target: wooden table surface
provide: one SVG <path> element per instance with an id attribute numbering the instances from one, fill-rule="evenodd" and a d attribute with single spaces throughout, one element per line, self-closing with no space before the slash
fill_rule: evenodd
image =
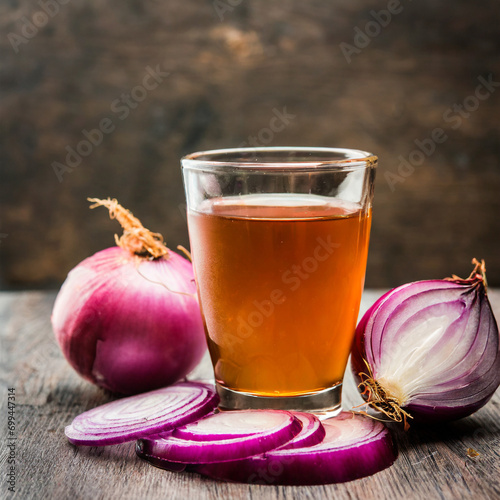
<path id="1" fill-rule="evenodd" d="M 392 467 L 370 477 L 338 485 L 295 487 L 233 484 L 209 480 L 190 473 L 172 473 L 155 468 L 136 457 L 133 444 L 97 448 L 75 447 L 69 444 L 64 435 L 64 428 L 78 414 L 112 399 L 110 395 L 79 378 L 62 356 L 51 332 L 50 316 L 55 294 L 44 292 L 4 292 L 0 294 L 1 342 L 0 374 L 2 385 L 2 443 L 0 455 L 2 481 L 0 498 L 41 499 L 194 499 L 198 500 L 227 498 L 302 499 L 396 499 L 500 499 L 500 421 L 498 414 L 500 403 L 500 390 L 493 399 L 473 416 L 443 426 L 418 428 L 414 426 L 406 433 L 391 425 L 394 437 L 399 447 L 399 457 Z M 8 389 L 15 389 L 15 440 L 7 441 Z M 346 380 L 343 405 L 348 408 L 357 401 L 357 393 L 352 380 Z M 9 492 L 7 483 L 11 450 L 15 457 L 15 493 Z M 380 291 L 366 291 L 363 298 L 362 313 L 380 295 Z M 500 291 L 492 290 L 489 294 L 496 316 L 500 318 Z M 210 375 L 210 363 L 206 357 L 195 371 L 195 376 Z M 467 456 L 467 448 L 472 448 L 481 454 L 475 460 Z M 16 446 L 7 447 L 12 441 Z"/>

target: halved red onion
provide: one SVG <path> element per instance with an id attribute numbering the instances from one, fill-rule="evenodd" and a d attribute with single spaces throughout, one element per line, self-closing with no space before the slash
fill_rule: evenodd
<path id="1" fill-rule="evenodd" d="M 212 411 L 217 405 L 219 400 L 214 390 L 204 384 L 192 382 L 183 382 L 168 387 L 121 399 L 105 404 L 83 413 L 75 418 L 70 426 L 66 426 L 65 433 L 70 442 L 77 445 L 98 446 L 117 444 L 134 440 L 149 435 L 170 430 L 177 426 L 192 422 Z"/>
<path id="2" fill-rule="evenodd" d="M 397 453 L 388 430 L 383 424 L 361 415 L 343 411 L 339 416 L 321 422 L 326 432 L 324 439 L 316 445 L 289 449 L 285 447 L 267 452 L 263 454 L 242 460 L 227 461 L 218 463 L 192 464 L 187 466 L 186 470 L 199 473 L 212 478 L 236 482 L 260 484 L 291 485 L 301 485 L 324 484 L 345 482 L 376 473 L 390 466 L 396 458 Z M 144 454 L 144 449 L 138 449 L 138 454 L 156 466 L 170 470 L 178 470 L 178 464 Z"/>
<path id="3" fill-rule="evenodd" d="M 290 413 L 284 411 L 246 410 L 241 411 L 223 412 L 208 416 L 196 422 L 177 429 L 167 435 L 150 436 L 139 440 L 137 444 L 137 451 L 140 456 L 146 456 L 156 458 L 169 462 L 189 464 L 220 462 L 245 458 L 265 452 L 283 445 L 288 442 L 301 431 L 302 423 Z"/>
<path id="4" fill-rule="evenodd" d="M 487 297 L 484 260 L 481 264 L 474 259 L 475 268 L 470 277 L 464 280 L 455 276 L 451 279 L 423 281 L 407 284 L 392 290 L 379 299 L 367 312 L 358 325 L 351 358 L 354 374 L 359 380 L 368 404 L 397 419 L 401 419 L 400 409 L 417 419 L 428 421 L 443 421 L 466 417 L 486 404 L 500 384 L 500 346 L 498 328 Z"/>

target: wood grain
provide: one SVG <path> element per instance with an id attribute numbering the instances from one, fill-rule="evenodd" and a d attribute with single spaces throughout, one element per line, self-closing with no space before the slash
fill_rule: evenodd
<path id="1" fill-rule="evenodd" d="M 2 497 L 7 498 L 32 499 L 52 498 L 63 499 L 184 499 L 216 500 L 222 498 L 248 499 L 257 498 L 282 500 L 301 499 L 408 499 L 437 498 L 449 500 L 462 498 L 485 499 L 500 498 L 500 422 L 498 416 L 500 408 L 500 390 L 486 406 L 471 417 L 443 426 L 413 426 L 407 434 L 396 426 L 391 426 L 400 451 L 398 459 L 392 467 L 373 476 L 340 485 L 293 487 L 232 484 L 209 480 L 190 473 L 172 473 L 155 468 L 137 458 L 132 444 L 98 448 L 75 447 L 69 444 L 64 435 L 64 428 L 78 413 L 113 399 L 111 395 L 80 379 L 63 358 L 54 340 L 50 325 L 50 314 L 55 294 L 43 292 L 5 292 L 0 294 L 1 355 L 0 376 L 2 387 L 2 430 L 7 413 L 7 388 L 12 387 L 16 389 L 16 493 L 8 493 L 6 482 L 2 482 Z M 356 390 L 351 378 L 345 384 L 344 406 L 356 404 Z M 211 377 L 211 367 L 207 356 L 193 373 L 194 377 Z M 366 291 L 363 298 L 362 311 L 366 310 L 382 292 Z M 500 317 L 500 291 L 492 290 L 489 295 L 496 314 Z M 3 479 L 7 466 L 4 447 L 0 458 Z M 481 454 L 477 459 L 467 458 L 467 448 L 473 448 Z"/>

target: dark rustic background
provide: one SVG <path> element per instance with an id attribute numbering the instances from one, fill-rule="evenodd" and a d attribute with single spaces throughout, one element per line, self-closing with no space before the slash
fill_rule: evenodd
<path id="1" fill-rule="evenodd" d="M 499 135 L 500 89 L 492 82 L 480 101 L 473 97 L 480 80 L 500 82 L 500 10 L 496 4 L 477 4 L 466 0 L 378 1 L 363 0 L 313 1 L 218 0 L 214 1 L 106 0 L 44 0 L 40 3 L 24 0 L 4 0 L 0 5 L 0 54 L 2 94 L 0 124 L 1 177 L 0 184 L 0 288 L 56 288 L 76 263 L 112 243 L 117 224 L 109 220 L 104 209 L 89 212 L 86 197 L 116 197 L 153 230 L 163 232 L 171 246 L 187 243 L 179 159 L 184 153 L 207 148 L 237 146 L 254 135 L 261 144 L 353 147 L 372 151 L 380 157 L 367 281 L 369 287 L 389 287 L 411 280 L 469 273 L 471 257 L 486 258 L 491 285 L 500 286 L 500 148 Z M 66 147 L 75 148 L 85 138 L 82 131 L 96 129 L 104 118 L 109 132 L 74 169 L 59 170 L 66 161 Z M 398 172 L 399 157 L 420 161 L 415 141 L 427 139 L 437 127 L 447 136 L 421 164 Z M 283 130 L 270 136 L 265 130 L 276 111 L 294 114 Z M 157 77 L 158 87 L 149 91 L 138 89 L 151 67 L 169 75 Z M 395 13 L 385 27 L 376 26 L 372 12 L 390 7 Z M 357 32 L 357 45 L 347 61 L 340 44 L 353 44 Z M 460 115 L 456 104 L 469 107 Z M 362 38 L 369 21 L 369 38 Z M 124 103 L 130 93 L 138 99 Z"/>

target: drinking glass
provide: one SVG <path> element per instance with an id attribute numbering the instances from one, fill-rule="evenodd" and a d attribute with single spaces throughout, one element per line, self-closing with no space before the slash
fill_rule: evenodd
<path id="1" fill-rule="evenodd" d="M 323 412 L 333 415 L 340 411 L 342 382 L 355 329 L 364 282 L 371 222 L 373 189 L 377 157 L 364 151 L 332 148 L 270 147 L 214 150 L 190 154 L 181 159 L 186 194 L 190 243 L 199 298 L 221 409 L 258 409 L 265 408 Z"/>

